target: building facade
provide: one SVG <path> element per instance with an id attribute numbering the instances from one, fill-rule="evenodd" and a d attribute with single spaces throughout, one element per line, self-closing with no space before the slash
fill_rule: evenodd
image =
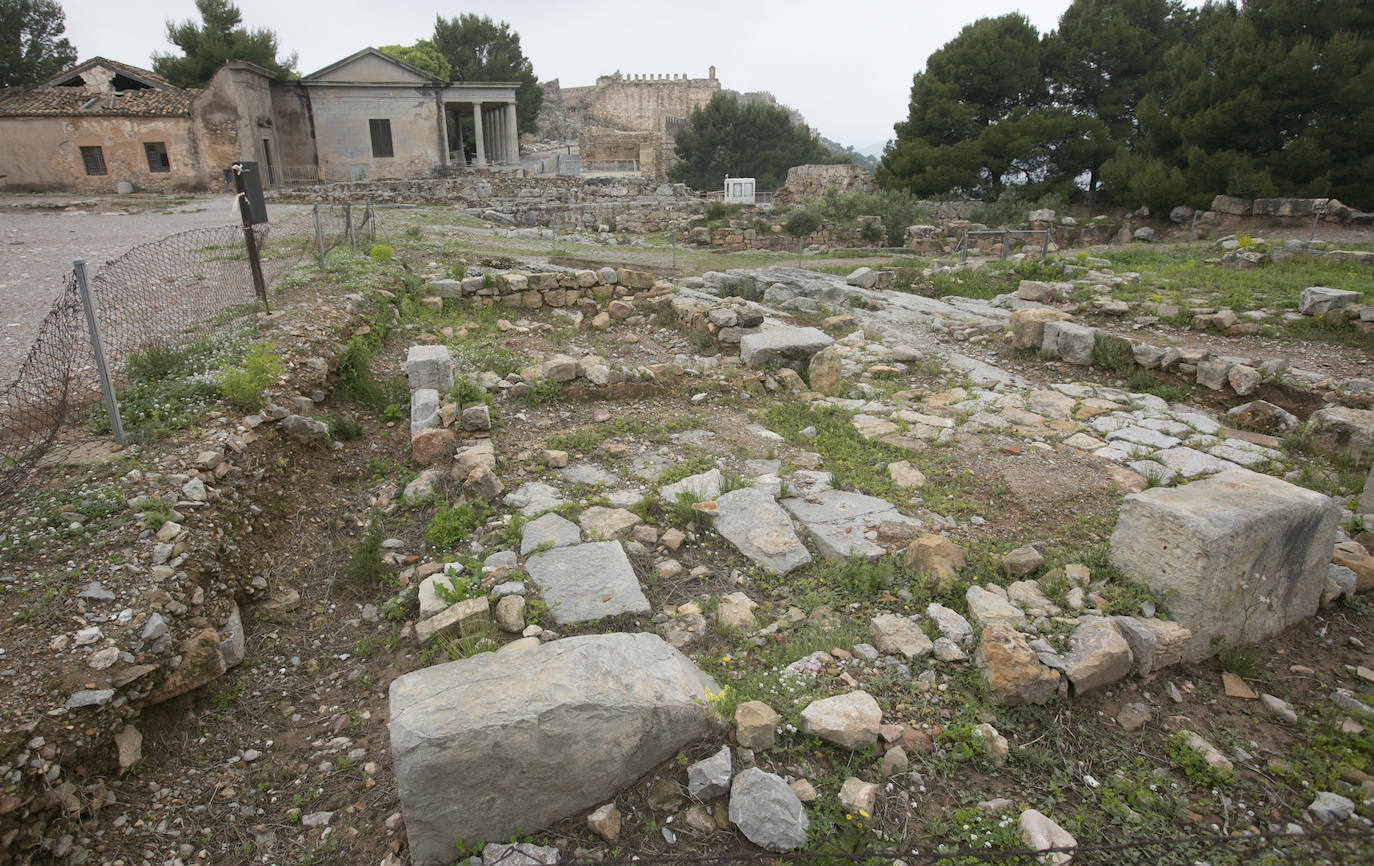
<path id="1" fill-rule="evenodd" d="M 97 57 L 31 88 L 0 90 L 0 185 L 15 191 L 117 192 L 125 183 L 134 189 L 170 192 L 217 189 L 225 168 L 238 159 L 259 163 L 265 183 L 426 177 L 466 169 L 519 169 L 514 82 L 446 83 L 371 47 L 296 81 L 276 81 L 267 70 L 238 60 L 221 66 L 204 88 L 178 88 L 150 71 Z"/>

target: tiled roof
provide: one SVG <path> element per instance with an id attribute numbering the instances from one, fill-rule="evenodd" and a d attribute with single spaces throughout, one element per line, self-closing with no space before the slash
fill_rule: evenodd
<path id="1" fill-rule="evenodd" d="M 65 80 L 89 68 L 96 66 L 104 66 L 132 78 L 142 80 L 156 87 L 165 88 L 175 87 L 166 79 L 151 70 L 97 56 L 64 71 L 42 82 L 38 86 L 50 86 L 56 82 Z"/>
<path id="2" fill-rule="evenodd" d="M 108 95 L 97 95 L 78 88 L 57 87 L 45 90 L 18 88 L 0 89 L 0 116 L 188 116 L 193 99 L 202 91 L 198 89 L 138 90 L 122 91 L 117 94 L 112 106 Z"/>

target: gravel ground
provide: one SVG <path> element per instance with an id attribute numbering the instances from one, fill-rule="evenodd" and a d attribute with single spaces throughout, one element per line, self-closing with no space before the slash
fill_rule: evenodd
<path id="1" fill-rule="evenodd" d="M 77 257 L 86 259 L 90 272 L 134 247 L 191 228 L 238 223 L 231 195 L 152 200 L 126 197 L 76 198 L 13 196 L 0 197 L 0 324 L 0 386 L 8 385 L 15 377 L 33 341 L 38 328 L 62 290 L 63 279 Z M 294 212 L 302 206 L 271 205 L 270 218 Z"/>

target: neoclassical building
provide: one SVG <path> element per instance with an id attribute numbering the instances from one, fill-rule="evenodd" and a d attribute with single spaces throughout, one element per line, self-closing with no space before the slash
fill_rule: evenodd
<path id="1" fill-rule="evenodd" d="M 263 68 L 239 60 L 223 65 L 204 88 L 178 88 L 150 71 L 96 57 L 33 87 L 0 90 L 0 187 L 15 190 L 58 190 L 113 193 L 124 182 L 139 190 L 204 190 L 218 187 L 225 168 L 235 160 L 258 161 L 266 183 L 427 177 L 465 170 L 519 170 L 519 154 L 514 82 L 445 82 L 370 47 L 297 80 L 277 81 Z"/>

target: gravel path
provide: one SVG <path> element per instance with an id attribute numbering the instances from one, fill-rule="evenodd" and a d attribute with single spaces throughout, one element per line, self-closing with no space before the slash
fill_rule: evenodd
<path id="1" fill-rule="evenodd" d="M 0 198 L 0 388 L 12 382 L 33 341 L 38 328 L 62 290 L 63 279 L 75 258 L 84 258 L 91 273 L 134 247 L 190 228 L 235 224 L 239 218 L 230 195 L 199 197 L 167 209 L 164 203 L 137 202 L 133 208 L 159 207 L 157 211 L 128 213 L 129 199 L 72 199 L 64 209 L 62 200 L 55 200 L 53 209 L 34 209 L 34 199 L 22 197 Z M 269 217 L 276 217 L 297 211 L 303 206 L 270 205 Z"/>

